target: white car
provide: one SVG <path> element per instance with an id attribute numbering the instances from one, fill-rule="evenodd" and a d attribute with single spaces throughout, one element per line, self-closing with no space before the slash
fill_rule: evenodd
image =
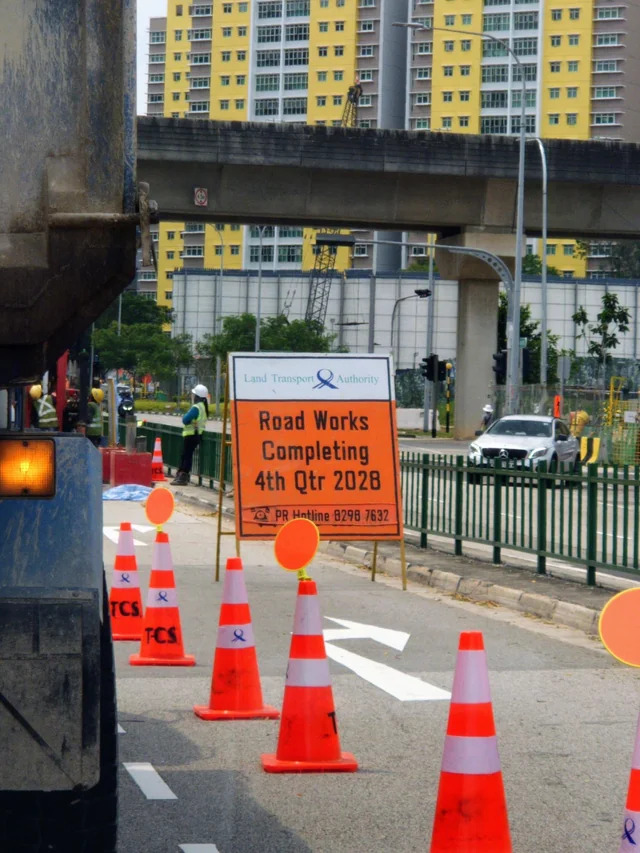
<path id="1" fill-rule="evenodd" d="M 562 421 L 554 417 L 527 415 L 509 415 L 501 418 L 491 424 L 485 432 L 475 438 L 468 448 L 468 467 L 484 467 L 493 465 L 498 458 L 503 467 L 518 467 L 535 468 L 542 462 L 546 463 L 547 470 L 553 470 L 561 462 L 561 467 L 575 469 L 579 455 L 579 440 L 570 434 L 568 426 Z"/>

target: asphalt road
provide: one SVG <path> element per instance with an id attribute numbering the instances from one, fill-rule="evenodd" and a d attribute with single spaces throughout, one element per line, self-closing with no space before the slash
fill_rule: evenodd
<path id="1" fill-rule="evenodd" d="M 207 703 L 222 586 L 212 581 L 215 552 L 214 518 L 185 507 L 165 527 L 171 539 L 186 651 L 197 656 L 194 668 L 132 668 L 127 660 L 138 644 L 116 643 L 120 735 L 121 797 L 120 853 L 254 853 L 271 850 L 280 853 L 409 853 L 428 849 L 448 710 L 447 699 L 406 699 L 406 690 L 424 682 L 446 691 L 451 688 L 459 632 L 481 629 L 485 642 L 514 850 L 524 853 L 595 852 L 618 849 L 639 702 L 635 673 L 612 660 L 596 642 L 575 631 L 548 625 L 499 608 L 481 607 L 416 587 L 403 593 L 395 580 L 382 578 L 373 585 L 367 573 L 322 554 L 308 569 L 318 585 L 327 630 L 340 627 L 328 617 L 409 633 L 405 647 L 397 640 L 395 648 L 372 639 L 334 639 L 332 658 L 351 651 L 350 667 L 331 660 L 332 681 L 342 748 L 355 754 L 361 768 L 354 774 L 269 775 L 261 769 L 260 754 L 275 751 L 279 721 L 205 722 L 193 716 L 192 705 Z M 241 544 L 265 701 L 281 707 L 296 593 L 296 579 L 275 566 L 271 544 Z M 153 536 L 139 504 L 105 502 L 105 524 L 110 537 L 122 519 L 139 524 L 137 553 L 143 589 L 147 587 Z M 169 789 L 172 799 L 149 799 L 123 764 L 149 763 Z M 363 658 L 391 667 L 370 680 L 356 673 Z M 116 545 L 105 535 L 105 564 L 110 578 Z M 233 552 L 233 537 L 222 538 L 223 556 Z"/>

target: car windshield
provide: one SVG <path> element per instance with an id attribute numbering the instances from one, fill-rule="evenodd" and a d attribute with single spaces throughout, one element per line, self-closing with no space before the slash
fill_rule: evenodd
<path id="1" fill-rule="evenodd" d="M 496 435 L 526 436 L 533 437 L 551 437 L 551 422 L 529 420 L 521 419 L 523 420 L 508 418 L 510 419 L 502 419 L 493 424 L 488 431 L 489 434 Z"/>

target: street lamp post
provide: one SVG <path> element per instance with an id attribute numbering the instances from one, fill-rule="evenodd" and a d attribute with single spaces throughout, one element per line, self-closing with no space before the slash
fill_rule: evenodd
<path id="1" fill-rule="evenodd" d="M 420 298 L 418 299 L 426 298 L 431 295 L 431 290 L 424 288 L 414 290 L 414 293 L 400 298 L 395 301 L 392 311 L 391 322 L 391 332 L 390 349 L 393 354 L 394 342 L 394 331 L 396 311 L 400 303 L 409 299 Z M 398 348 L 398 363 L 399 361 L 399 346 Z"/>
<path id="2" fill-rule="evenodd" d="M 254 349 L 255 353 L 260 351 L 260 336 L 261 314 L 262 280 L 262 262 L 263 240 L 264 230 L 266 226 L 258 226 L 259 230 L 259 247 L 258 270 L 257 301 L 256 324 Z"/>
<path id="3" fill-rule="evenodd" d="M 548 373 L 548 341 L 547 337 L 548 311 L 547 270 L 547 224 L 548 202 L 547 188 L 548 183 L 546 153 L 542 140 L 536 137 L 536 142 L 540 151 L 542 170 L 542 238 L 541 261 L 541 300 L 542 304 L 541 321 L 541 348 L 540 371 L 540 380 L 544 390 L 546 392 Z"/>
<path id="4" fill-rule="evenodd" d="M 217 312 L 218 302 L 222 297 L 223 269 L 224 259 L 224 242 L 221 231 L 217 230 L 215 231 L 220 241 L 220 261 L 219 278 L 218 293 L 214 295 L 213 318 L 213 334 L 216 334 Z"/>
<path id="5" fill-rule="evenodd" d="M 513 413 L 517 410 L 519 382 L 519 342 L 523 239 L 524 195 L 526 97 L 526 83 L 523 65 L 514 51 L 508 43 L 487 33 L 443 27 L 428 27 L 418 23 L 394 22 L 392 25 L 422 31 L 439 31 L 479 37 L 500 44 L 513 58 L 520 70 L 521 86 L 519 153 L 516 210 L 516 240 L 514 277 L 512 289 L 510 293 L 507 326 L 507 412 Z"/>

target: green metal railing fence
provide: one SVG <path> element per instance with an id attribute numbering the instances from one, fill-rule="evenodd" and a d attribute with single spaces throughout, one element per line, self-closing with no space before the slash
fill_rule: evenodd
<path id="1" fill-rule="evenodd" d="M 580 470 L 549 471 L 497 466 L 481 470 L 467 467 L 465 457 L 403 452 L 401 456 L 401 474 L 405 528 L 419 534 L 421 547 L 426 547 L 429 535 L 453 539 L 455 554 L 461 556 L 464 542 L 484 543 L 492 547 L 494 563 L 500 562 L 502 548 L 536 555 L 538 573 L 545 573 L 547 559 L 551 558 L 585 566 L 589 585 L 595 584 L 597 569 L 614 569 L 640 573 L 640 466 L 585 466 Z M 192 474 L 198 476 L 198 483 L 213 488 L 218 481 L 222 443 L 222 434 L 208 431 L 195 455 Z M 182 452 L 181 428 L 151 423 L 138 427 L 137 434 L 145 437 L 147 451 L 152 452 L 156 435 L 161 437 L 164 464 L 177 470 Z M 225 482 L 232 484 L 232 453 L 226 453 Z M 124 427 L 119 438 L 124 442 Z"/>

